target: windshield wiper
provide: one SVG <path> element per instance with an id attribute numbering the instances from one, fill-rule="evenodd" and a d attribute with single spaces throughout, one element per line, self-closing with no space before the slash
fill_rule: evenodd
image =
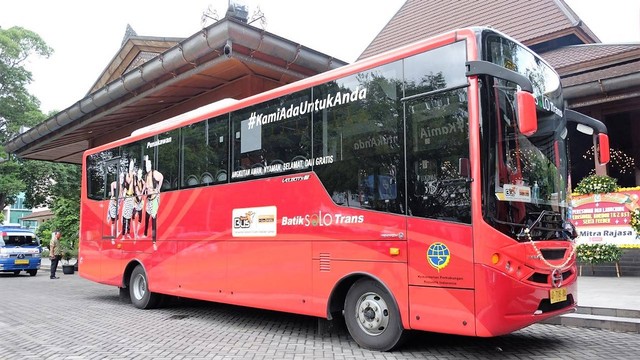
<path id="1" fill-rule="evenodd" d="M 523 226 L 519 233 L 517 235 L 518 240 L 528 240 L 531 238 L 536 238 L 542 240 L 558 239 L 571 240 L 577 237 L 577 232 L 574 226 L 569 222 L 565 222 L 562 218 L 562 214 L 556 211 L 542 210 L 534 222 L 527 226 Z M 535 211 L 530 214 L 537 214 Z"/>
<path id="2" fill-rule="evenodd" d="M 518 241 L 527 241 L 531 239 L 540 240 L 549 240 L 558 239 L 571 240 L 577 237 L 577 232 L 574 226 L 570 222 L 562 220 L 562 214 L 558 212 L 546 210 L 539 212 L 528 212 L 529 215 L 538 215 L 534 221 L 529 220 L 525 223 L 519 223 L 497 219 L 491 215 L 490 219 L 497 224 L 510 227 L 510 232 L 515 236 Z"/>

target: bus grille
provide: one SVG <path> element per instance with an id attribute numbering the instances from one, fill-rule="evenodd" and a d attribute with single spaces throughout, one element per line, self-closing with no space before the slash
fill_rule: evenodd
<path id="1" fill-rule="evenodd" d="M 566 300 L 561 302 L 551 304 L 549 299 L 543 299 L 540 303 L 538 309 L 545 313 L 560 310 L 567 307 L 572 305 L 574 302 L 572 294 L 568 294 Z"/>
<path id="2" fill-rule="evenodd" d="M 547 274 L 539 273 L 536 272 L 531 275 L 527 280 L 534 283 L 543 284 L 551 284 L 549 277 L 551 275 Z M 571 276 L 572 274 L 572 270 L 568 270 L 564 272 L 563 271 L 562 276 L 563 280 L 565 280 Z"/>
<path id="3" fill-rule="evenodd" d="M 565 255 L 566 251 L 566 249 L 541 249 L 540 251 L 543 256 L 546 260 L 556 260 L 563 259 Z"/>

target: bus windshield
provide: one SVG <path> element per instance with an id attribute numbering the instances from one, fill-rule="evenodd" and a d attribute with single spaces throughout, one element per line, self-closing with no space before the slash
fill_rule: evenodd
<path id="1" fill-rule="evenodd" d="M 550 67 L 523 47 L 503 37 L 487 37 L 485 56 L 488 61 L 517 72 L 528 77 L 532 83 L 537 106 L 538 130 L 529 137 L 522 134 L 517 127 L 517 115 L 515 99 L 517 87 L 514 83 L 490 77 L 483 92 L 488 109 L 483 114 L 483 128 L 488 141 L 483 141 L 483 183 L 486 191 L 484 215 L 487 220 L 503 232 L 517 239 L 526 240 L 523 230 L 534 226 L 530 235 L 537 240 L 573 237 L 573 231 L 565 231 L 568 187 L 567 135 L 566 120 L 563 116 L 563 105 L 559 77 Z"/>

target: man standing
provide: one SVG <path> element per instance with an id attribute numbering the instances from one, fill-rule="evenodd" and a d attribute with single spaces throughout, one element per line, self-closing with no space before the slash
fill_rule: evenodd
<path id="1" fill-rule="evenodd" d="M 51 262 L 50 279 L 59 279 L 56 276 L 56 270 L 59 262 L 62 257 L 62 250 L 60 241 L 61 233 L 55 230 L 52 234 L 52 238 L 50 244 L 50 258 Z"/>

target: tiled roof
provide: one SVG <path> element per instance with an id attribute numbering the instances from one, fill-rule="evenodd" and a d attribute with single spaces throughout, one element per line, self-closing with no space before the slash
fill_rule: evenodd
<path id="1" fill-rule="evenodd" d="M 570 69 L 576 68 L 583 72 L 587 68 L 592 68 L 596 66 L 610 64 L 615 61 L 619 61 L 633 56 L 637 57 L 640 53 L 640 43 L 634 44 L 592 44 L 569 46 L 563 47 L 540 55 L 560 73 L 575 72 Z"/>
<path id="2" fill-rule="evenodd" d="M 635 61 L 614 66 L 607 67 L 597 70 L 590 71 L 568 76 L 562 76 L 562 86 L 565 87 L 573 86 L 612 78 L 620 77 L 626 75 L 640 73 L 640 59 L 636 58 Z"/>
<path id="3" fill-rule="evenodd" d="M 360 59 L 434 35 L 458 28 L 472 26 L 488 26 L 503 32 L 528 45 L 536 44 L 554 37 L 573 34 L 586 43 L 600 42 L 599 40 L 568 6 L 563 0 L 496 0 L 488 1 L 466 0 L 408 0 L 404 4 L 360 56 Z"/>
<path id="4" fill-rule="evenodd" d="M 640 43 L 635 44 L 589 44 L 563 47 L 540 55 L 555 68 L 562 78 L 562 85 L 566 87 L 618 77 L 634 73 L 640 72 Z"/>
<path id="5" fill-rule="evenodd" d="M 30 214 L 20 218 L 22 220 L 29 220 L 46 218 L 53 217 L 54 215 L 52 211 L 47 209 L 48 210 L 42 210 L 33 212 Z"/>

